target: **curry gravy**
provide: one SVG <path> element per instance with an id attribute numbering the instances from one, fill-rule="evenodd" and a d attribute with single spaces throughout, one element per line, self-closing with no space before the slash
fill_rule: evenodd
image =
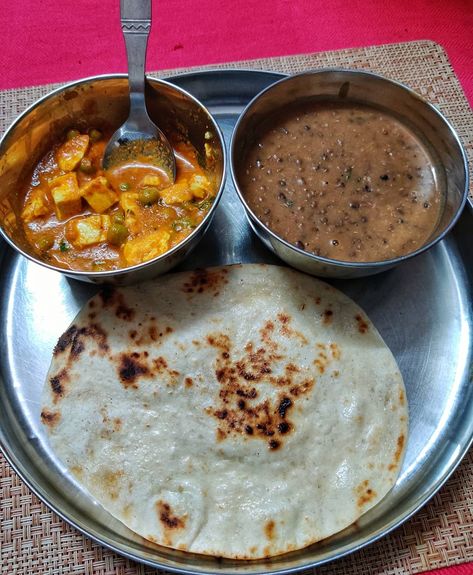
<path id="1" fill-rule="evenodd" d="M 418 137 L 392 116 L 375 108 L 362 105 L 321 102 L 293 108 L 285 114 L 271 118 L 270 127 L 261 131 L 247 155 L 245 165 L 240 175 L 242 192 L 250 208 L 265 225 L 280 237 L 302 249 L 320 256 L 345 261 L 373 261 L 390 259 L 412 252 L 424 244 L 436 227 L 442 208 L 442 196 L 433 167 L 434 162 Z"/>

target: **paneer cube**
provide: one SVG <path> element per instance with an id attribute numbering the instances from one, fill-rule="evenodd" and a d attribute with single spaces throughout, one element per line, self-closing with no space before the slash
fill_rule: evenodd
<path id="1" fill-rule="evenodd" d="M 56 154 L 56 160 L 61 170 L 68 172 L 74 170 L 84 156 L 89 146 L 89 135 L 79 135 L 72 138 L 59 147 Z"/>
<path id="2" fill-rule="evenodd" d="M 119 200 L 117 193 L 110 188 L 108 181 L 105 177 L 101 176 L 93 179 L 80 188 L 80 193 L 95 212 L 100 213 L 104 212 Z"/>
<path id="3" fill-rule="evenodd" d="M 164 202 L 169 205 L 178 204 L 189 201 L 193 198 L 193 194 L 190 188 L 189 180 L 182 180 L 184 181 L 178 182 L 171 186 L 164 189 L 160 190 L 160 195 Z"/>
<path id="4" fill-rule="evenodd" d="M 128 265 L 135 265 L 154 258 L 166 252 L 169 247 L 170 233 L 165 230 L 159 230 L 148 234 L 143 235 L 128 241 L 124 244 L 123 253 L 124 256 Z"/>
<path id="5" fill-rule="evenodd" d="M 157 187 L 158 189 L 162 187 L 166 182 L 166 178 L 160 176 L 156 174 L 152 175 L 153 174 L 146 174 L 140 182 L 139 186 L 142 187 Z"/>
<path id="6" fill-rule="evenodd" d="M 190 189 L 194 197 L 202 199 L 207 195 L 210 189 L 210 183 L 206 177 L 202 175 L 195 174 L 192 178 L 190 184 Z"/>
<path id="7" fill-rule="evenodd" d="M 110 226 L 110 216 L 106 215 L 91 215 L 85 217 L 73 219 L 66 224 L 66 237 L 71 244 L 76 248 L 80 249 L 106 241 L 107 237 L 107 233 Z"/>
<path id="8" fill-rule="evenodd" d="M 22 212 L 22 220 L 27 223 L 48 214 L 53 210 L 50 207 L 47 192 L 43 189 L 38 187 L 32 189 L 25 204 L 25 206 Z"/>
<path id="9" fill-rule="evenodd" d="M 124 192 L 120 194 L 120 206 L 124 213 L 125 217 L 125 224 L 129 231 L 134 234 L 138 233 L 141 230 L 140 215 L 142 207 L 138 200 L 139 194 L 132 192 Z"/>
<path id="10" fill-rule="evenodd" d="M 76 173 L 70 173 L 58 177 L 49 182 L 52 197 L 54 201 L 57 218 L 60 220 L 66 219 L 81 212 L 82 208 L 82 201 L 80 193 Z"/>

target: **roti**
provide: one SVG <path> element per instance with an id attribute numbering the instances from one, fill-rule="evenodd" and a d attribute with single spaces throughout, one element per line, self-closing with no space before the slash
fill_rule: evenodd
<path id="1" fill-rule="evenodd" d="M 41 416 L 56 454 L 97 502 L 136 533 L 155 543 L 192 552 L 238 559 L 266 558 L 299 549 L 342 530 L 379 502 L 395 484 L 406 446 L 408 415 L 404 383 L 395 359 L 368 317 L 352 300 L 324 282 L 283 267 L 260 265 L 238 265 L 172 274 L 134 287 L 105 289 L 87 303 L 57 343 L 43 393 Z"/>

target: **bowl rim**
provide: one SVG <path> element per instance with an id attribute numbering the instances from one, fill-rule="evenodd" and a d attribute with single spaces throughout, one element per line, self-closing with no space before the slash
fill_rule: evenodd
<path id="1" fill-rule="evenodd" d="M 248 216 L 274 240 L 299 255 L 318 263 L 340 268 L 381 271 L 386 268 L 395 266 L 428 250 L 443 239 L 447 235 L 457 222 L 467 202 L 469 190 L 469 171 L 467 157 L 464 147 L 456 130 L 451 123 L 440 110 L 410 87 L 400 82 L 370 71 L 345 68 L 330 67 L 310 70 L 287 76 L 275 82 L 257 94 L 245 107 L 241 113 L 233 129 L 230 145 L 229 161 L 231 176 L 237 194 Z M 404 91 L 410 96 L 420 101 L 422 105 L 430 109 L 444 124 L 453 138 L 459 149 L 465 179 L 465 183 L 460 203 L 442 232 L 412 252 L 391 259 L 357 262 L 334 259 L 320 256 L 297 247 L 274 232 L 257 217 L 246 201 L 238 183 L 236 173 L 236 155 L 235 151 L 237 135 L 246 116 L 254 105 L 269 92 L 275 89 L 281 84 L 291 82 L 300 77 L 334 73 L 350 76 L 354 75 L 363 76 L 371 80 L 378 80 L 391 84 Z"/>
<path id="2" fill-rule="evenodd" d="M 164 253 L 150 260 L 131 266 L 123 267 L 113 270 L 94 271 L 80 270 L 60 267 L 44 261 L 25 251 L 14 242 L 0 224 L 0 239 L 4 239 L 14 250 L 29 260 L 46 268 L 69 276 L 89 278 L 101 280 L 127 274 L 145 269 L 171 256 L 191 242 L 196 235 L 208 224 L 217 207 L 225 187 L 228 164 L 228 156 L 223 133 L 215 119 L 205 105 L 189 92 L 170 81 L 145 74 L 145 78 L 147 82 L 162 84 L 175 90 L 194 102 L 207 116 L 220 142 L 222 153 L 222 175 L 220 185 L 210 208 L 204 218 L 188 236 Z M 106 80 L 128 79 L 128 73 L 111 73 L 90 76 L 60 85 L 34 101 L 14 119 L 0 139 L 0 158 L 2 154 L 2 149 L 6 144 L 19 123 L 25 118 L 36 108 L 48 100 L 55 97 L 68 90 L 97 81 Z"/>

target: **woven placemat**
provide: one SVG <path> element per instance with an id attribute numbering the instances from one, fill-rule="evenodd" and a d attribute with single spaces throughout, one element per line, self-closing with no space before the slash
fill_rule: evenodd
<path id="1" fill-rule="evenodd" d="M 0 454 L 0 574 L 17 575 L 71 574 L 80 575 L 150 575 L 161 572 L 128 560 L 104 548 L 85 537 L 54 514 L 31 492 Z M 318 575 L 403 575 L 419 573 L 430 569 L 473 561 L 473 453 L 471 449 L 457 470 L 435 497 L 418 513 L 391 534 L 368 547 L 345 558 L 315 570 Z M 248 61 L 209 67 L 193 68 L 191 71 L 220 68 L 224 69 L 233 68 L 262 69 L 291 73 L 322 67 L 360 68 L 375 71 L 409 85 L 441 109 L 456 128 L 468 154 L 470 165 L 473 165 L 473 115 L 445 53 L 441 47 L 430 41 L 414 42 L 307 55 Z M 10 122 L 33 101 L 55 87 L 51 85 L 0 92 L 0 133 L 4 131 Z M 156 75 L 163 76 L 190 70 L 167 70 Z"/>

